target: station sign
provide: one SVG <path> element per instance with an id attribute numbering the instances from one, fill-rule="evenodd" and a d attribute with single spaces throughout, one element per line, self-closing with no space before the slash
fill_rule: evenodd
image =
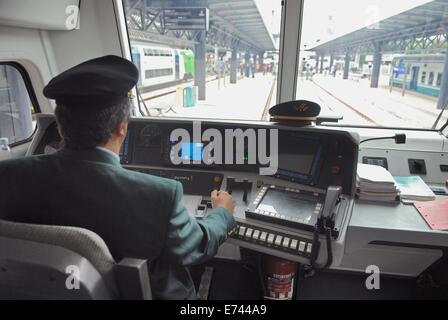
<path id="1" fill-rule="evenodd" d="M 172 7 L 170 8 L 166 8 L 163 10 L 163 14 L 165 29 L 170 30 L 203 30 L 208 31 L 209 27 L 209 9 L 205 7 Z"/>
<path id="2" fill-rule="evenodd" d="M 394 67 L 393 69 L 393 73 L 398 74 L 405 74 L 406 72 L 406 68 L 404 66 L 400 66 L 398 67 Z"/>

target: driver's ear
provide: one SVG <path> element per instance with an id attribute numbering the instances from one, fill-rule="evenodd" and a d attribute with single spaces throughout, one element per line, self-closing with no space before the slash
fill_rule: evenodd
<path id="1" fill-rule="evenodd" d="M 119 137 L 125 137 L 127 133 L 127 129 L 128 123 L 126 122 L 120 122 L 117 126 L 115 134 Z"/>

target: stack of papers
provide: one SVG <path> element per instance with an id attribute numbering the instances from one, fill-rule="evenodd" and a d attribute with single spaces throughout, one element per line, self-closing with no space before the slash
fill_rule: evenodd
<path id="1" fill-rule="evenodd" d="M 392 175 L 384 168 L 380 166 L 358 163 L 357 176 L 357 194 L 359 199 L 372 201 L 393 202 L 398 201 L 399 190 Z"/>
<path id="2" fill-rule="evenodd" d="M 395 180 L 400 191 L 401 198 L 403 202 L 426 201 L 434 200 L 436 198 L 433 192 L 419 176 L 409 176 L 407 177 L 395 177 Z"/>

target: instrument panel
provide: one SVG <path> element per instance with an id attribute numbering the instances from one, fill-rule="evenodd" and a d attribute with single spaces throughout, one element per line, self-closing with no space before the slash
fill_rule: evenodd
<path id="1" fill-rule="evenodd" d="M 262 160 L 278 154 L 277 164 L 278 170 L 270 175 L 280 179 L 324 189 L 329 185 L 338 185 L 342 187 L 345 194 L 352 194 L 354 189 L 355 170 L 357 159 L 357 144 L 351 135 L 346 132 L 308 128 L 280 127 L 273 125 L 253 125 L 249 124 L 231 125 L 220 122 L 202 122 L 199 127 L 195 122 L 186 120 L 173 122 L 164 120 L 139 120 L 130 122 L 128 135 L 125 142 L 121 156 L 124 165 L 154 166 L 169 168 L 181 168 L 193 170 L 234 171 L 258 172 L 272 164 Z M 181 141 L 172 133 L 181 130 L 188 134 L 190 141 Z M 211 162 L 203 156 L 210 144 L 216 144 L 211 152 L 211 158 L 221 160 Z M 222 142 L 204 138 L 210 130 L 222 137 Z M 270 130 L 277 130 L 277 147 L 273 148 L 272 140 L 269 134 Z M 173 151 L 176 147 L 177 156 L 183 161 L 177 164 L 173 164 Z M 265 154 L 260 154 L 260 150 L 254 150 L 253 145 L 259 149 L 264 143 L 266 148 Z M 232 155 L 228 156 L 229 150 Z"/>
<path id="2" fill-rule="evenodd" d="M 259 173 L 273 164 L 275 155 L 278 154 L 277 165 L 278 169 L 269 175 L 276 178 L 325 190 L 330 185 L 341 186 L 345 195 L 354 195 L 358 147 L 356 140 L 349 132 L 308 127 L 302 128 L 282 126 L 270 123 L 266 124 L 254 123 L 229 124 L 217 121 L 197 122 L 191 120 L 139 119 L 130 120 L 128 134 L 120 152 L 121 163 L 125 166 L 138 166 L 185 169 L 197 171 L 203 170 L 220 172 L 231 171 Z M 32 152 L 35 155 L 57 150 L 61 141 L 54 122 L 48 126 Z M 211 144 L 215 144 L 210 153 L 213 162 L 203 156 Z M 272 142 L 273 137 L 269 135 L 272 130 L 276 131 L 277 144 L 275 149 Z M 217 141 L 205 136 L 211 131 L 223 141 Z M 186 141 L 175 134 L 180 130 L 190 138 Z M 181 163 L 173 163 L 173 152 L 175 152 Z M 263 145 L 266 149 L 264 153 L 259 150 Z"/>
<path id="3" fill-rule="evenodd" d="M 204 219 L 211 211 L 210 192 L 215 189 L 225 190 L 232 194 L 236 206 L 235 215 L 237 226 L 231 235 L 230 244 L 308 264 L 315 251 L 326 247 L 322 240 L 312 238 L 317 220 L 325 211 L 334 215 L 333 242 L 338 243 L 340 234 L 347 225 L 353 201 L 358 153 L 357 137 L 345 131 L 324 129 L 315 127 L 298 127 L 269 123 L 249 122 L 228 124 L 220 121 L 204 121 L 200 123 L 192 120 L 137 118 L 130 120 L 127 135 L 120 152 L 121 163 L 126 169 L 177 180 L 183 185 L 186 206 L 195 219 Z M 62 145 L 53 116 L 41 115 L 37 118 L 39 130 L 29 150 L 29 154 L 53 153 Z M 337 205 L 332 209 L 325 208 L 329 194 L 327 189 L 331 186 L 339 186 L 342 194 Z M 272 165 L 276 170 L 265 174 Z"/>

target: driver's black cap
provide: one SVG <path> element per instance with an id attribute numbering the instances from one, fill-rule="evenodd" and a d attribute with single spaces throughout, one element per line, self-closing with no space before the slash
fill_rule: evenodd
<path id="1" fill-rule="evenodd" d="M 273 107 L 268 111 L 271 116 L 271 120 L 278 121 L 315 121 L 321 110 L 320 105 L 314 102 L 305 100 L 299 100 L 295 101 L 290 101 L 279 104 Z"/>
<path id="2" fill-rule="evenodd" d="M 86 61 L 67 70 L 52 79 L 43 90 L 43 94 L 50 99 L 55 99 L 57 104 L 62 104 L 67 107 L 107 107 L 129 96 L 129 91 L 138 83 L 139 72 L 135 65 L 128 60 L 118 56 L 110 55 Z"/>

